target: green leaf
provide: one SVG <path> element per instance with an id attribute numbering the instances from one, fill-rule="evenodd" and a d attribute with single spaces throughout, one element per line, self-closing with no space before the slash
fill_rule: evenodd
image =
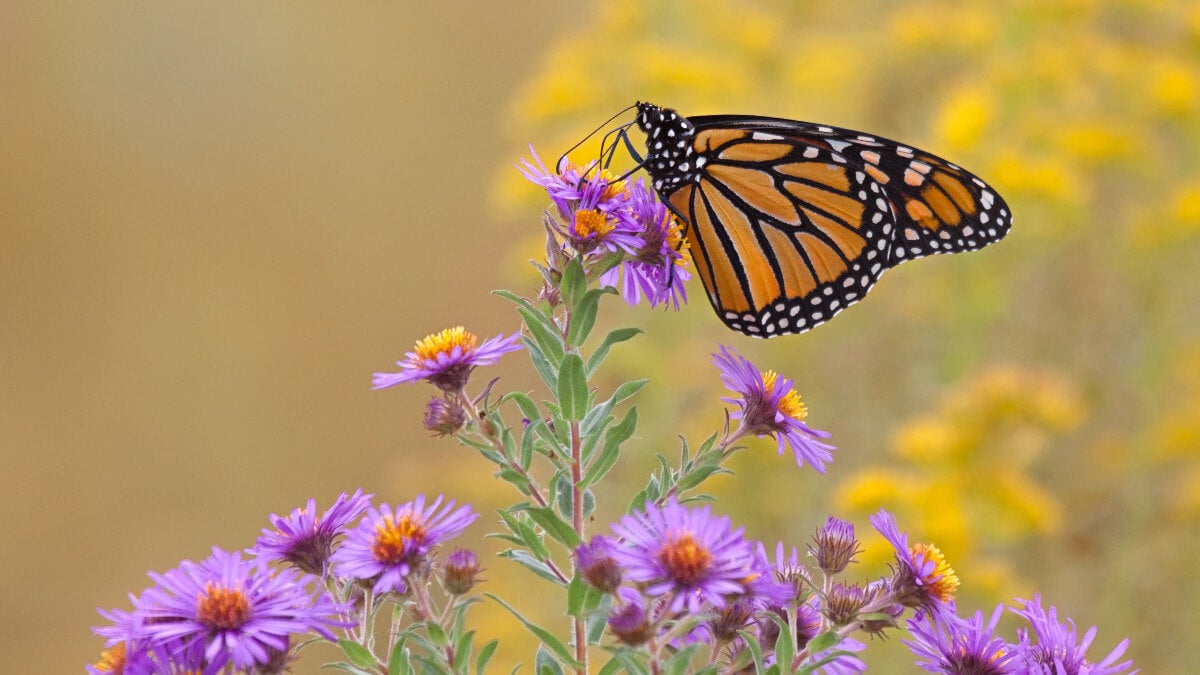
<path id="1" fill-rule="evenodd" d="M 544 645 L 540 645 L 535 656 L 535 672 L 539 675 L 565 675 L 560 665 L 549 652 L 545 649 Z"/>
<path id="2" fill-rule="evenodd" d="M 374 668 L 377 664 L 376 658 L 370 651 L 360 644 L 347 639 L 342 639 L 337 642 L 352 664 L 358 667 L 366 669 Z"/>
<path id="3" fill-rule="evenodd" d="M 612 658 L 598 671 L 598 675 L 615 675 L 620 671 L 623 666 L 620 660 L 616 658 Z"/>
<path id="4" fill-rule="evenodd" d="M 537 311 L 537 308 L 528 300 L 510 291 L 502 289 L 492 291 L 493 294 L 509 300 L 516 304 L 520 307 L 525 308 L 531 311 Z"/>
<path id="5" fill-rule="evenodd" d="M 565 305 L 573 310 L 584 296 L 587 289 L 587 281 L 580 258 L 576 257 L 569 261 L 563 271 L 562 279 L 560 283 L 561 296 Z"/>
<path id="6" fill-rule="evenodd" d="M 538 420 L 542 419 L 542 415 L 536 404 L 531 397 L 522 392 L 511 392 L 502 397 L 500 402 L 503 403 L 510 401 L 515 402 L 521 412 L 523 417 L 531 423 Z"/>
<path id="7" fill-rule="evenodd" d="M 557 515 L 554 510 L 548 507 L 537 507 L 527 506 L 520 509 L 529 515 L 549 536 L 573 550 L 582 543 L 578 535 L 571 525 Z"/>
<path id="8" fill-rule="evenodd" d="M 632 436 L 636 428 L 638 416 L 636 408 L 630 408 L 620 423 L 613 427 L 609 428 L 604 437 L 603 449 L 587 469 L 580 486 L 586 487 L 597 484 L 612 468 L 618 459 L 621 444 Z"/>
<path id="9" fill-rule="evenodd" d="M 476 661 L 476 675 L 483 675 L 489 662 L 494 654 L 499 644 L 499 640 L 493 639 L 483 646 Z"/>
<path id="10" fill-rule="evenodd" d="M 576 421 L 582 420 L 587 412 L 589 401 L 588 388 L 581 357 L 577 354 L 568 354 L 563 357 L 561 365 L 556 389 L 561 413 L 566 419 Z"/>
<path id="11" fill-rule="evenodd" d="M 667 662 L 663 670 L 664 675 L 682 675 L 693 670 L 690 667 L 692 658 L 702 645 L 698 644 L 694 644 L 675 653 Z"/>
<path id="12" fill-rule="evenodd" d="M 509 605 L 502 599 L 490 593 L 485 593 L 485 595 L 498 603 L 515 616 L 531 632 L 540 640 L 541 644 L 545 647 L 563 664 L 570 668 L 576 669 L 581 668 L 582 664 L 575 660 L 566 646 L 559 638 L 549 631 L 527 620 L 514 608 Z"/>
<path id="13" fill-rule="evenodd" d="M 557 365 L 563 356 L 562 336 L 561 331 L 548 316 L 522 309 L 517 310 L 521 315 L 535 343 L 553 364 Z"/>
<path id="14" fill-rule="evenodd" d="M 431 642 L 440 649 L 445 647 L 449 643 L 447 634 L 441 625 L 434 621 L 427 621 L 426 626 Z"/>
<path id="15" fill-rule="evenodd" d="M 796 642 L 796 637 L 792 634 L 786 621 L 781 619 L 775 622 L 779 625 L 779 633 L 775 645 L 776 664 L 780 667 L 781 671 L 790 673 L 792 669 L 792 663 L 795 656 Z"/>
<path id="16" fill-rule="evenodd" d="M 598 305 L 603 295 L 616 292 L 612 289 L 606 288 L 604 289 L 593 289 L 585 293 L 570 316 L 567 337 L 567 344 L 574 347 L 582 345 L 586 340 L 595 324 L 598 312 Z"/>
<path id="17" fill-rule="evenodd" d="M 409 660 L 410 655 L 408 650 L 405 646 L 406 639 L 401 637 L 393 647 L 391 653 L 388 664 L 388 671 L 389 675 L 398 675 L 411 673 L 411 666 Z"/>
<path id="18" fill-rule="evenodd" d="M 614 403 L 618 403 L 622 402 L 635 394 L 649 382 L 647 378 L 625 382 L 618 386 L 612 397 Z"/>
<path id="19" fill-rule="evenodd" d="M 456 641 L 454 649 L 454 662 L 453 666 L 455 672 L 464 672 L 466 666 L 470 663 L 471 655 L 473 648 L 473 641 L 476 631 L 469 631 L 462 634 L 460 638 Z"/>
<path id="20" fill-rule="evenodd" d="M 528 337 L 523 337 L 522 341 L 525 346 L 532 364 L 548 388 L 552 389 L 556 386 L 557 378 L 557 368 L 547 359 L 542 351 L 533 340 Z"/>
<path id="21" fill-rule="evenodd" d="M 581 615 L 583 611 L 589 585 L 580 575 L 576 574 L 568 585 L 567 590 L 567 615 L 577 617 Z"/>
<path id="22" fill-rule="evenodd" d="M 835 646 L 840 640 L 835 631 L 828 631 L 816 636 L 806 644 L 806 648 L 810 654 L 815 654 L 826 650 Z"/>
<path id="23" fill-rule="evenodd" d="M 585 618 L 585 631 L 588 645 L 599 644 L 607 627 L 607 619 L 611 611 L 612 603 L 612 596 L 592 589 L 592 593 L 597 596 L 593 608 L 590 596 L 585 602 L 585 608 L 589 610 Z"/>
<path id="24" fill-rule="evenodd" d="M 537 435 L 536 431 L 526 428 L 522 436 L 519 456 L 518 461 L 522 469 L 527 471 L 531 468 L 534 451 L 534 443 Z"/>
<path id="25" fill-rule="evenodd" d="M 729 473 L 728 470 L 714 464 L 706 464 L 697 466 L 680 478 L 677 484 L 678 490 L 683 491 L 693 488 L 699 485 L 715 473 Z"/>
<path id="26" fill-rule="evenodd" d="M 549 566 L 544 562 L 531 555 L 528 551 L 513 549 L 509 549 L 497 555 L 512 560 L 525 567 L 538 576 L 549 581 L 561 586 L 562 582 Z"/>
<path id="27" fill-rule="evenodd" d="M 639 334 L 643 333 L 642 329 L 631 327 L 622 328 L 616 329 L 608 333 L 602 342 L 588 359 L 586 369 L 589 377 L 593 375 L 605 359 L 612 346 L 618 343 L 626 341 Z"/>

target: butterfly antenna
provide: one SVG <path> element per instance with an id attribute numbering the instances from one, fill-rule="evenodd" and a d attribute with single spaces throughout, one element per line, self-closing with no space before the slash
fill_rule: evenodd
<path id="1" fill-rule="evenodd" d="M 555 170 L 560 168 L 570 153 L 574 152 L 577 149 L 584 143 L 619 117 L 625 114 L 636 107 L 636 104 L 629 106 L 615 114 L 587 135 L 561 155 Z"/>

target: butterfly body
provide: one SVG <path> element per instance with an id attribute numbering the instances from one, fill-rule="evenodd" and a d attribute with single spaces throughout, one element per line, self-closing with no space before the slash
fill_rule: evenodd
<path id="1" fill-rule="evenodd" d="M 696 270 L 719 317 L 728 327 L 756 338 L 808 331 L 863 298 L 884 271 L 905 261 L 933 254 L 975 250 L 1001 239 L 1008 231 L 1012 220 L 1005 202 L 980 178 L 934 155 L 891 140 L 846 129 L 776 118 L 733 115 L 685 117 L 670 109 L 639 102 L 637 124 L 647 134 L 647 152 L 643 163 L 659 196 L 685 220 Z"/>

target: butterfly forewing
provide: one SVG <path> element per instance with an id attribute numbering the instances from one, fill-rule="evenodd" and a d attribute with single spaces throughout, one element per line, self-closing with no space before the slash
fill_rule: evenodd
<path id="1" fill-rule="evenodd" d="M 748 131 L 697 131 L 696 146 L 705 148 L 704 172 L 697 181 L 677 189 L 668 197 L 673 207 L 688 220 L 693 259 L 713 305 L 724 323 L 735 330 L 761 337 L 805 331 L 825 321 L 845 307 L 861 299 L 885 268 L 893 219 L 879 185 L 864 172 L 838 162 L 827 148 L 780 141 L 778 136 Z M 756 157 L 771 156 L 771 163 L 762 163 Z"/>

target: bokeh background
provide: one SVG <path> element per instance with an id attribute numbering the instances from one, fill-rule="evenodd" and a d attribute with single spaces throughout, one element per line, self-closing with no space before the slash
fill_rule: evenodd
<path id="1" fill-rule="evenodd" d="M 469 532 L 498 588 L 517 588 L 529 614 L 552 623 L 555 607 L 534 604 L 548 589 L 492 555 L 499 547 L 481 536 L 510 496 L 476 455 L 420 429 L 421 387 L 369 393 L 369 373 L 386 368 L 423 335 L 460 322 L 484 337 L 515 329 L 516 314 L 488 290 L 534 288 L 524 260 L 538 255 L 540 198 L 510 167 L 531 142 L 551 158 L 631 101 L 650 100 L 692 114 L 753 112 L 859 128 L 928 148 L 988 178 L 1016 214 L 1012 235 L 981 253 L 924 260 L 889 273 L 866 300 L 811 334 L 759 342 L 726 331 L 711 315 L 698 286 L 680 313 L 606 305 L 601 328 L 634 323 L 648 333 L 615 352 L 602 386 L 640 375 L 654 380 L 640 397 L 641 428 L 596 520 L 599 528 L 642 486 L 654 452 L 677 453 L 677 432 L 698 442 L 720 423 L 719 380 L 706 359 L 722 342 L 797 380 L 815 425 L 830 430 L 841 452 L 825 477 L 796 469 L 767 443 L 754 444 L 711 489 L 751 537 L 800 543 L 831 512 L 853 519 L 866 534 L 866 515 L 886 505 L 917 540 L 937 543 L 964 579 L 960 605 L 970 611 L 1037 590 L 1084 626 L 1100 624 L 1097 657 L 1126 636 L 1142 672 L 1189 673 L 1200 656 L 1200 585 L 1194 573 L 1200 540 L 1200 8 L 1189 2 L 730 1 L 565 3 L 528 0 L 510 4 L 175 4 L 3 3 L 0 7 L 0 451 L 0 503 L 10 520 L 0 565 L 0 647 L 15 672 L 76 672 L 100 653 L 95 607 L 116 607 L 148 583 L 144 573 L 252 542 L 269 514 L 362 487 L 393 503 L 427 491 L 470 501 L 485 515 Z M 505 641 L 496 663 L 532 662 L 521 628 L 487 605 L 475 617 Z M 914 672 L 895 641 L 873 648 L 872 672 Z M 519 354 L 495 368 L 504 388 L 539 389 Z M 885 571 L 883 549 L 873 545 L 862 558 L 863 579 Z"/>

